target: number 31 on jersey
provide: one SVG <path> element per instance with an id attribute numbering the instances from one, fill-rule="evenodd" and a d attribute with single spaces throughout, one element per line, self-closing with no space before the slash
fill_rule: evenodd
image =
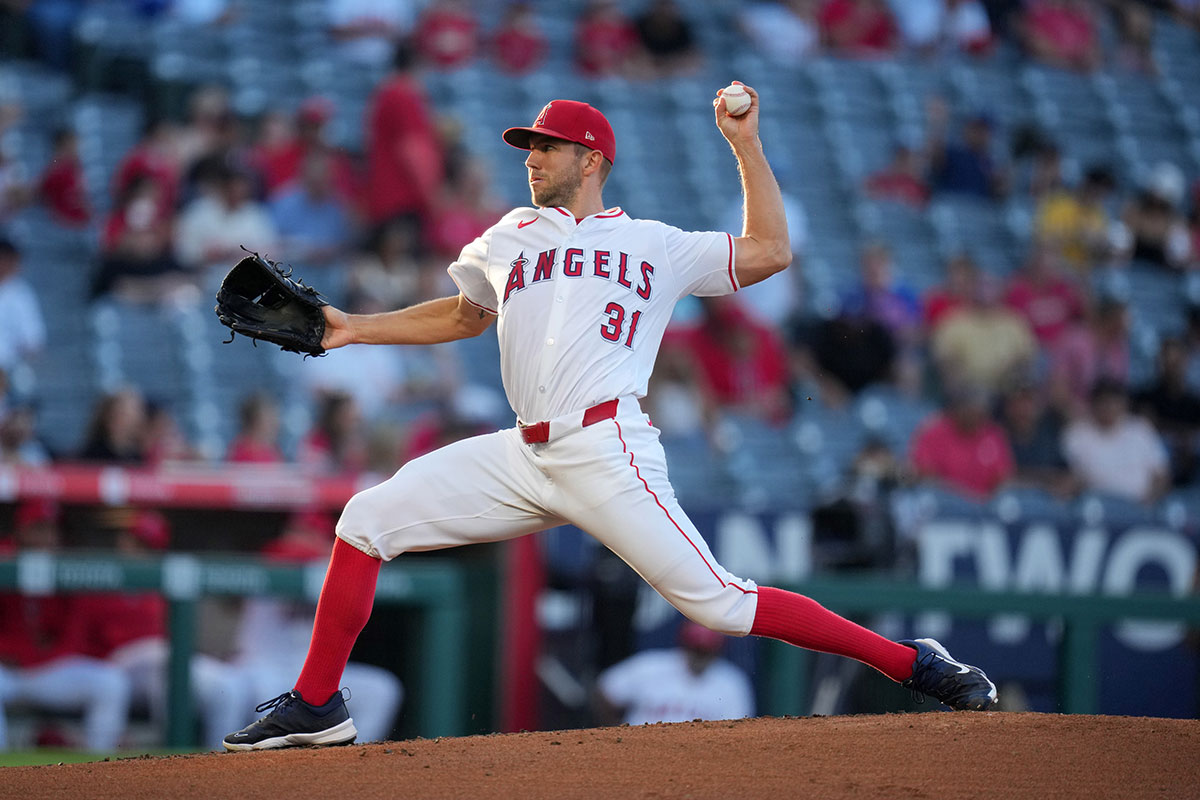
<path id="1" fill-rule="evenodd" d="M 609 302 L 604 311 L 608 319 L 600 325 L 600 334 L 605 340 L 615 343 L 622 343 L 626 347 L 632 349 L 633 342 L 642 311 L 636 311 L 629 315 L 628 331 L 625 330 L 626 309 L 617 302 Z"/>

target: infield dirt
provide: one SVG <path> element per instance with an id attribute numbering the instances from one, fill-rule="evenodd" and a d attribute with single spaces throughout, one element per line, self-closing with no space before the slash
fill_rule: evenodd
<path id="1" fill-rule="evenodd" d="M 137 758 L 98 763 L 0 769 L 0 797 L 34 798 L 251 798 L 497 798 L 529 800 L 548 798 L 921 798 L 1176 798 L 1200 796 L 1200 721 L 1164 719 L 987 712 L 899 714 L 819 718 L 775 718 L 414 740 L 335 748 Z"/>

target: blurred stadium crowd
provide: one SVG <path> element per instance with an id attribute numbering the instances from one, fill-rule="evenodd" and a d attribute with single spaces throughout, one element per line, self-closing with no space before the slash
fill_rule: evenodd
<path id="1" fill-rule="evenodd" d="M 794 0 L 746 3 L 659 0 L 479 3 L 445 0 L 0 0 L 0 363 L 4 376 L 0 461 L 33 467 L 72 461 L 132 465 L 280 463 L 317 472 L 389 474 L 403 462 L 457 438 L 512 423 L 500 386 L 494 334 L 436 349 L 352 348 L 305 362 L 225 337 L 210 311 L 214 288 L 245 247 L 284 262 L 347 310 L 380 311 L 455 292 L 444 270 L 460 249 L 528 195 L 520 155 L 499 141 L 499 130 L 526 121 L 555 96 L 589 100 L 614 122 L 619 152 L 607 199 L 632 213 L 693 229 L 741 229 L 736 172 L 710 120 L 714 89 L 740 78 L 762 94 L 762 136 L 785 193 L 796 261 L 786 274 L 732 297 L 681 302 L 647 398 L 684 506 L 883 510 L 892 525 L 928 508 L 988 508 L 1001 494 L 1025 514 L 1069 518 L 1085 507 L 1180 525 L 1200 519 L 1200 92 L 1200 4 L 1192 0 Z M 892 500 L 919 486 L 918 510 Z M 847 557 L 877 563 L 890 557 L 875 551 Z"/>

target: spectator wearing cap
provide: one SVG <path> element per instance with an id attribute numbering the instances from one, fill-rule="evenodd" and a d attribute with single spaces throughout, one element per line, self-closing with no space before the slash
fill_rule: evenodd
<path id="1" fill-rule="evenodd" d="M 312 634 L 315 604 L 308 601 L 290 601 L 266 596 L 246 598 L 234 638 L 237 655 L 235 661 L 245 678 L 247 688 L 253 697 L 268 697 L 281 684 L 292 680 L 303 665 Z M 346 665 L 343 679 L 364 701 L 355 704 L 354 719 L 360 742 L 388 739 L 404 695 L 402 684 L 392 672 L 375 665 L 352 661 Z M 334 541 L 334 521 L 328 514 L 318 510 L 305 510 L 289 516 L 280 535 L 263 548 L 263 558 L 280 565 L 310 565 L 327 560 Z M 247 714 L 244 725 L 253 719 Z M 243 712 L 252 710 L 248 704 Z"/>
<path id="2" fill-rule="evenodd" d="M 991 395 L 981 387 L 961 384 L 949 387 L 944 408 L 924 421 L 913 436 L 909 455 L 914 474 L 920 480 L 929 481 L 970 497 L 979 499 L 987 498 L 1015 476 L 1015 466 L 1010 444 L 1004 430 L 989 417 Z"/>
<path id="3" fill-rule="evenodd" d="M 36 358 L 45 346 L 46 328 L 39 301 L 32 287 L 21 275 L 22 263 L 21 252 L 13 242 L 0 234 L 0 369 L 10 374 L 16 369 Z"/>
<path id="4" fill-rule="evenodd" d="M 1100 65 L 1102 56 L 1097 22 L 1091 0 L 1031 0 L 1026 5 L 1021 20 L 1021 34 L 1026 51 L 1034 58 L 1052 67 L 1082 71 L 1092 71 Z"/>
<path id="5" fill-rule="evenodd" d="M 1086 489 L 1133 501 L 1152 503 L 1161 498 L 1170 485 L 1168 454 L 1157 432 L 1147 420 L 1129 413 L 1129 396 L 1124 382 L 1109 378 L 1100 378 L 1091 389 L 1087 414 L 1073 421 L 1064 432 L 1063 449 L 1072 471 Z"/>
<path id="6" fill-rule="evenodd" d="M 131 694 L 130 682 L 119 669 L 88 654 L 89 621 L 81 611 L 77 596 L 61 594 L 39 595 L 0 592 L 0 752 L 9 747 L 5 710 L 14 703 L 36 709 L 79 711 L 83 714 L 83 748 L 97 753 L 116 751 L 126 730 Z M 57 505 L 37 499 L 19 504 L 15 515 L 14 544 L 18 550 L 55 551 L 60 545 L 61 535 Z"/>
<path id="7" fill-rule="evenodd" d="M 401 42 L 396 48 L 391 72 L 376 90 L 370 101 L 366 122 L 367 178 L 365 203 L 368 221 L 377 226 L 398 217 L 427 221 L 445 172 L 444 159 L 432 109 L 423 87 L 415 73 L 415 55 L 410 45 Z"/>
<path id="8" fill-rule="evenodd" d="M 61 128 L 53 134 L 53 151 L 50 162 L 39 179 L 39 194 L 42 201 L 58 223 L 67 227 L 78 228 L 86 226 L 91 220 L 92 215 L 88 198 L 82 162 L 78 154 L 78 137 L 74 130 L 69 128 Z"/>
<path id="9" fill-rule="evenodd" d="M 167 710 L 167 670 L 170 657 L 170 644 L 167 637 L 167 601 L 159 593 L 97 593 L 79 596 L 78 611 L 85 619 L 88 632 L 89 654 L 119 668 L 133 689 L 133 699 L 149 706 L 152 719 L 161 731 L 165 725 Z M 193 656 L 190 667 L 191 686 L 196 707 L 200 710 L 204 744 L 211 749 L 221 749 L 221 739 L 228 730 L 239 725 L 253 699 L 242 671 L 207 654 L 198 653 Z M 168 547 L 170 539 L 169 523 L 161 513 L 148 510 L 131 511 L 116 533 L 115 550 L 118 555 L 136 558 L 163 551 Z"/>
<path id="10" fill-rule="evenodd" d="M 535 13 L 533 4 L 528 2 L 511 2 L 506 8 L 502 20 L 490 39 L 489 48 L 493 62 L 505 73 L 516 75 L 526 74 L 537 68 L 544 60 L 549 50 L 549 44 Z"/>
<path id="11" fill-rule="evenodd" d="M 1181 169 L 1169 162 L 1160 162 L 1153 169 L 1142 184 L 1142 188 L 1122 211 L 1123 230 L 1118 241 L 1118 250 L 1133 261 L 1157 267 L 1176 270 L 1186 268 L 1192 251 L 1186 221 L 1181 209 L 1185 191 L 1185 179 Z"/>
<path id="12" fill-rule="evenodd" d="M 602 77 L 617 74 L 628 68 L 639 47 L 637 31 L 615 0 L 590 0 L 577 21 L 574 34 L 574 55 L 575 65 L 579 72 L 587 77 Z"/>
<path id="13" fill-rule="evenodd" d="M 596 707 L 600 722 L 607 724 L 625 723 L 632 725 L 701 720 L 741 719 L 755 715 L 753 686 L 744 671 L 721 657 L 725 636 L 686 620 L 677 632 L 677 647 L 642 651 L 608 668 L 597 678 Z"/>
<path id="14" fill-rule="evenodd" d="M 1071 269 L 1083 276 L 1107 261 L 1111 254 L 1110 232 L 1111 222 L 1105 203 L 1115 187 L 1115 180 L 1110 169 L 1103 165 L 1095 165 L 1088 168 L 1082 180 L 1070 189 L 1061 188 L 1051 191 L 1039 202 L 1035 215 L 1034 229 L 1037 239 L 1057 252 Z"/>
<path id="15" fill-rule="evenodd" d="M 982 111 L 972 112 L 963 126 L 961 139 L 951 140 L 948 135 L 949 110 L 942 98 L 935 98 L 929 103 L 928 138 L 927 147 L 931 182 L 934 191 L 986 198 L 996 198 L 1008 193 L 1008 177 L 1004 168 L 999 165 L 992 151 L 994 121 L 990 115 Z"/>
<path id="16" fill-rule="evenodd" d="M 971 303 L 948 314 L 931 336 L 930 347 L 944 382 L 964 381 L 992 392 L 997 392 L 1011 379 L 1024 373 L 1032 366 L 1037 352 L 1037 342 L 1027 320 L 1002 303 L 1002 288 L 997 280 L 989 276 L 980 276 Z"/>

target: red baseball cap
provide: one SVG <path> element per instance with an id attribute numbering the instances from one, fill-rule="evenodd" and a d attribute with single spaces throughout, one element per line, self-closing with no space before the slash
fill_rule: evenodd
<path id="1" fill-rule="evenodd" d="M 530 150 L 530 134 L 540 134 L 573 142 L 598 151 L 612 164 L 615 160 L 615 137 L 608 121 L 600 111 L 588 104 L 578 101 L 556 99 L 546 104 L 539 113 L 532 127 L 516 127 L 505 130 L 502 137 L 506 143 L 519 149 Z"/>

